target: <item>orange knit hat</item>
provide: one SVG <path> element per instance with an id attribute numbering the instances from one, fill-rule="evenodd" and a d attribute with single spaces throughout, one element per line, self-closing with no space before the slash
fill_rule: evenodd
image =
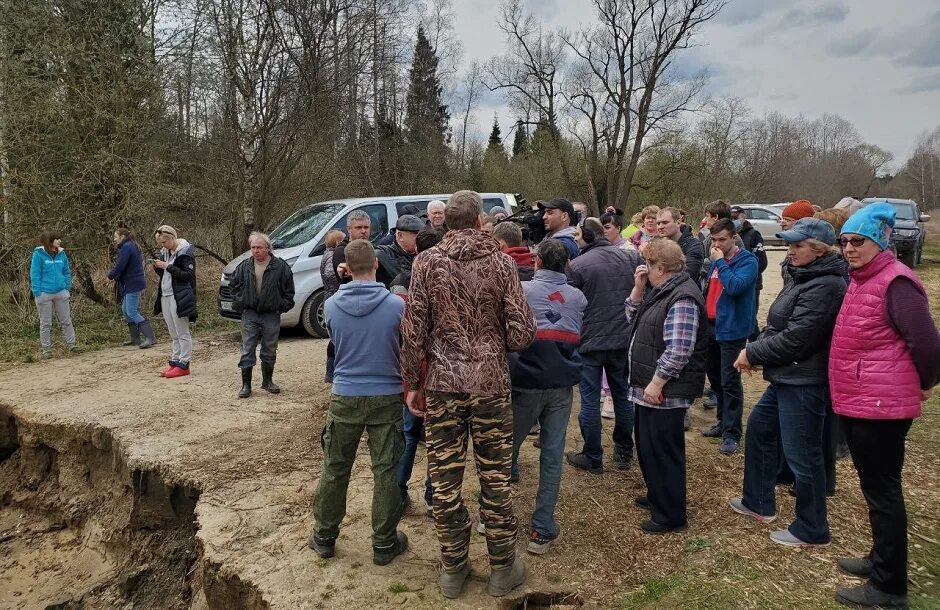
<path id="1" fill-rule="evenodd" d="M 797 220 L 804 218 L 812 217 L 815 213 L 812 203 L 808 200 L 804 199 L 800 199 L 791 203 L 783 209 L 782 216 L 786 218 L 790 218 Z"/>

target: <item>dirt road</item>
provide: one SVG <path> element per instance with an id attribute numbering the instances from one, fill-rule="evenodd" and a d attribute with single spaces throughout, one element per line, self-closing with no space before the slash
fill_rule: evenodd
<path id="1" fill-rule="evenodd" d="M 9 552 L 0 561 L 0 607 L 27 608 L 82 600 L 86 607 L 107 607 L 130 600 L 138 607 L 211 608 L 317 608 L 328 607 L 489 608 L 495 603 L 484 591 L 488 571 L 484 539 L 474 532 L 471 553 L 474 577 L 462 599 L 445 603 L 436 586 L 437 541 L 429 518 L 409 514 L 401 525 L 411 539 L 411 551 L 388 567 L 371 564 L 369 516 L 371 481 L 366 450 L 357 462 L 337 558 L 324 562 L 306 547 L 312 498 L 320 467 L 319 436 L 328 400 L 328 387 L 322 380 L 326 342 L 294 337 L 281 341 L 277 377 L 285 392 L 276 397 L 257 390 L 250 400 L 238 400 L 237 337 L 228 334 L 212 339 L 197 337 L 192 376 L 174 381 L 159 378 L 166 345 L 147 351 L 118 348 L 8 369 L 0 381 L 0 490 L 3 495 L 0 541 Z M 643 488 L 638 468 L 597 477 L 566 469 L 558 517 L 567 534 L 556 550 L 544 557 L 527 557 L 531 575 L 524 592 L 576 593 L 587 605 L 608 606 L 611 598 L 651 576 L 672 571 L 684 555 L 688 537 L 645 539 L 635 528 L 644 515 L 631 501 Z M 740 484 L 740 459 L 720 461 L 714 448 L 693 429 L 688 435 L 690 468 L 690 517 L 696 537 L 734 518 L 712 514 L 726 487 Z M 527 443 L 522 454 L 523 481 L 514 489 L 521 534 L 529 520 L 537 484 L 537 450 Z M 765 278 L 764 309 L 779 288 L 779 252 L 774 252 Z M 476 483 L 470 466 L 465 491 L 474 515 Z M 578 447 L 577 418 L 572 416 L 568 440 L 569 450 Z M 696 425 L 706 425 L 714 414 L 695 408 Z M 414 479 L 425 471 L 421 449 Z M 605 424 L 605 445 L 610 446 L 610 423 Z"/>

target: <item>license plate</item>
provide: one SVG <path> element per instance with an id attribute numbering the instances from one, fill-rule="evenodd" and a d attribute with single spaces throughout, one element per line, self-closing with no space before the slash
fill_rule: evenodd
<path id="1" fill-rule="evenodd" d="M 232 302 L 222 301 L 221 300 L 220 305 L 221 310 L 226 311 L 234 311 L 234 303 Z"/>

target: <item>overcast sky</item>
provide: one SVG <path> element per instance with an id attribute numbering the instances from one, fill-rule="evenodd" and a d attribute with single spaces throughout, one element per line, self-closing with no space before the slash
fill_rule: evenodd
<path id="1" fill-rule="evenodd" d="M 730 0 L 716 20 L 705 25 L 695 40 L 697 46 L 686 51 L 682 63 L 690 69 L 706 68 L 710 76 L 708 94 L 739 96 L 757 115 L 776 110 L 786 115 L 816 117 L 827 112 L 843 116 L 855 125 L 865 140 L 893 152 L 897 166 L 907 159 L 919 134 L 940 125 L 940 3 L 936 0 L 821 0 Z M 463 46 L 463 65 L 502 53 L 506 41 L 497 26 L 499 0 L 454 0 L 456 34 Z M 591 0 L 528 0 L 527 9 L 538 15 L 549 28 L 577 29 L 594 21 Z M 516 119 L 509 116 L 499 94 L 486 97 L 477 113 L 476 130 L 488 135 L 494 111 L 498 112 L 504 136 Z"/>

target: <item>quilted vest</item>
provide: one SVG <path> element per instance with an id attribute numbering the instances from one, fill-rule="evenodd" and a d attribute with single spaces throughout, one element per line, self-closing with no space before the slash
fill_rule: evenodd
<path id="1" fill-rule="evenodd" d="M 898 277 L 909 277 L 922 292 L 923 286 L 918 277 L 888 250 L 878 255 L 863 268 L 851 271 L 851 281 L 836 322 L 831 345 L 829 364 L 829 379 L 834 411 L 838 414 L 861 419 L 910 419 L 921 415 L 920 380 L 907 346 L 891 324 L 886 305 L 887 290 L 891 282 Z"/>

